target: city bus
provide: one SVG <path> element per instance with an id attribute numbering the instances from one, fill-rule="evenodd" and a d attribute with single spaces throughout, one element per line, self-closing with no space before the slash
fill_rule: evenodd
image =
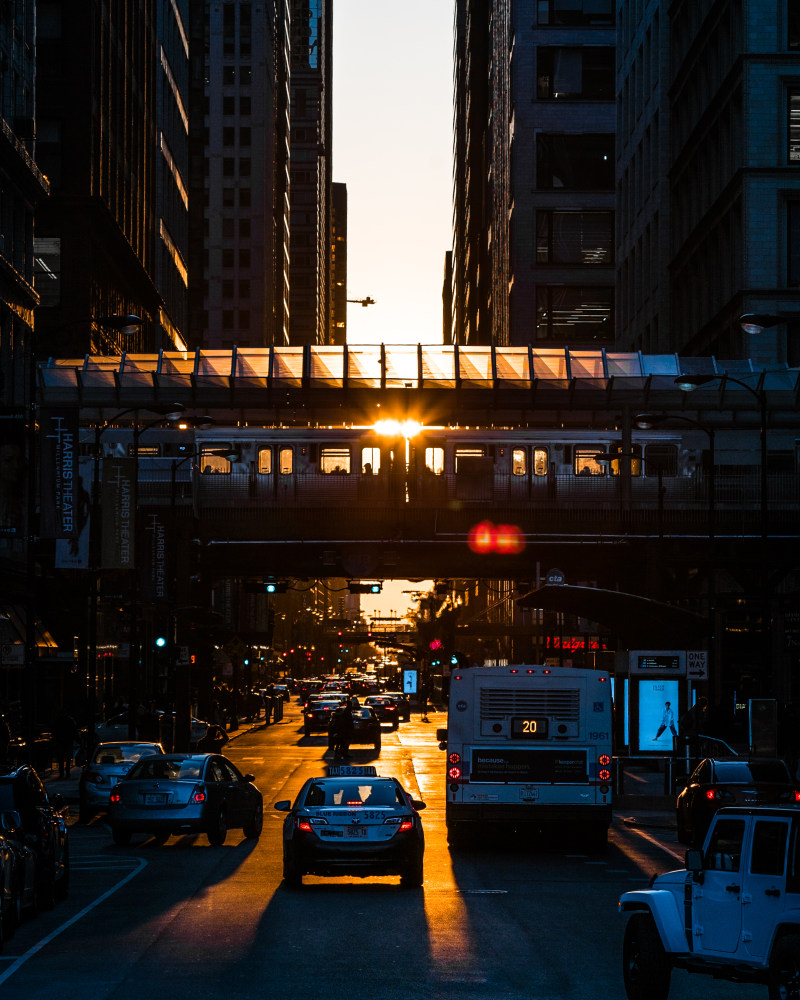
<path id="1" fill-rule="evenodd" d="M 456 845 L 470 831 L 499 825 L 567 834 L 598 850 L 606 845 L 612 810 L 612 692 L 608 671 L 522 664 L 510 666 L 454 668 L 451 673 L 447 729 L 437 731 L 441 749 L 446 750 L 446 818 L 448 843 Z"/>

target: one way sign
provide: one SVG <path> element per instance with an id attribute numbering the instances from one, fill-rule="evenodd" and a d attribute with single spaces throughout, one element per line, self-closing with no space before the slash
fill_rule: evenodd
<path id="1" fill-rule="evenodd" d="M 687 678 L 694 680 L 708 680 L 708 655 L 706 651 L 700 650 L 698 651 L 687 651 Z"/>

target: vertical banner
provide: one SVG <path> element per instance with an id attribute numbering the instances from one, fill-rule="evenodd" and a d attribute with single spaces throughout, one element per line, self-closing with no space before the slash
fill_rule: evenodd
<path id="1" fill-rule="evenodd" d="M 91 487 L 93 467 L 91 459 L 82 458 L 77 465 L 76 490 L 78 497 L 76 524 L 76 532 L 72 537 L 56 539 L 55 548 L 55 568 L 84 569 L 89 568 L 89 548 L 90 522 L 92 517 L 100 515 L 91 509 Z"/>
<path id="2" fill-rule="evenodd" d="M 101 567 L 111 569 L 133 569 L 135 565 L 134 514 L 134 493 L 136 470 L 135 458 L 104 458 L 102 466 L 102 550 Z"/>
<path id="3" fill-rule="evenodd" d="M 166 601 L 169 597 L 170 578 L 169 567 L 169 550 L 167 538 L 167 526 L 161 513 L 148 513 L 142 520 L 140 527 L 142 542 L 140 549 L 141 563 L 140 591 L 143 602 Z"/>
<path id="4" fill-rule="evenodd" d="M 40 535 L 45 538 L 75 538 L 79 533 L 77 520 L 79 499 L 78 486 L 78 408 L 59 408 L 42 411 L 40 417 L 40 434 L 39 438 L 41 483 L 41 502 Z"/>
<path id="5" fill-rule="evenodd" d="M 24 505 L 26 492 L 25 477 L 25 422 L 21 414 L 9 411 L 0 413 L 0 536 L 22 536 L 24 529 Z"/>

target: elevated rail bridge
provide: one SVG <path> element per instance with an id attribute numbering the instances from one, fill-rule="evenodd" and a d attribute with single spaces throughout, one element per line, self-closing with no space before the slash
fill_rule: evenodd
<path id="1" fill-rule="evenodd" d="M 37 391 L 42 420 L 73 421 L 81 440 L 80 472 L 89 510 L 111 524 L 120 477 L 134 481 L 134 536 L 151 531 L 160 517 L 165 545 L 198 539 L 205 569 L 215 576 L 273 576 L 376 578 L 475 577 L 532 578 L 535 567 L 559 566 L 570 581 L 591 580 L 606 588 L 684 601 L 700 565 L 752 577 L 755 567 L 768 563 L 773 583 L 797 571 L 800 528 L 800 369 L 761 370 L 751 362 L 599 350 L 430 346 L 308 346 L 53 359 L 38 366 Z M 99 553 L 82 557 L 98 564 Z"/>

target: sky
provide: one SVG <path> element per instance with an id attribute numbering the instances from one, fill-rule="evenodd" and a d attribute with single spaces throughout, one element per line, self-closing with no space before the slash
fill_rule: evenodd
<path id="1" fill-rule="evenodd" d="M 333 180 L 348 185 L 348 299 L 374 298 L 376 304 L 365 307 L 351 303 L 348 307 L 348 344 L 442 344 L 442 289 L 445 252 L 451 248 L 453 0 L 333 0 Z"/>

